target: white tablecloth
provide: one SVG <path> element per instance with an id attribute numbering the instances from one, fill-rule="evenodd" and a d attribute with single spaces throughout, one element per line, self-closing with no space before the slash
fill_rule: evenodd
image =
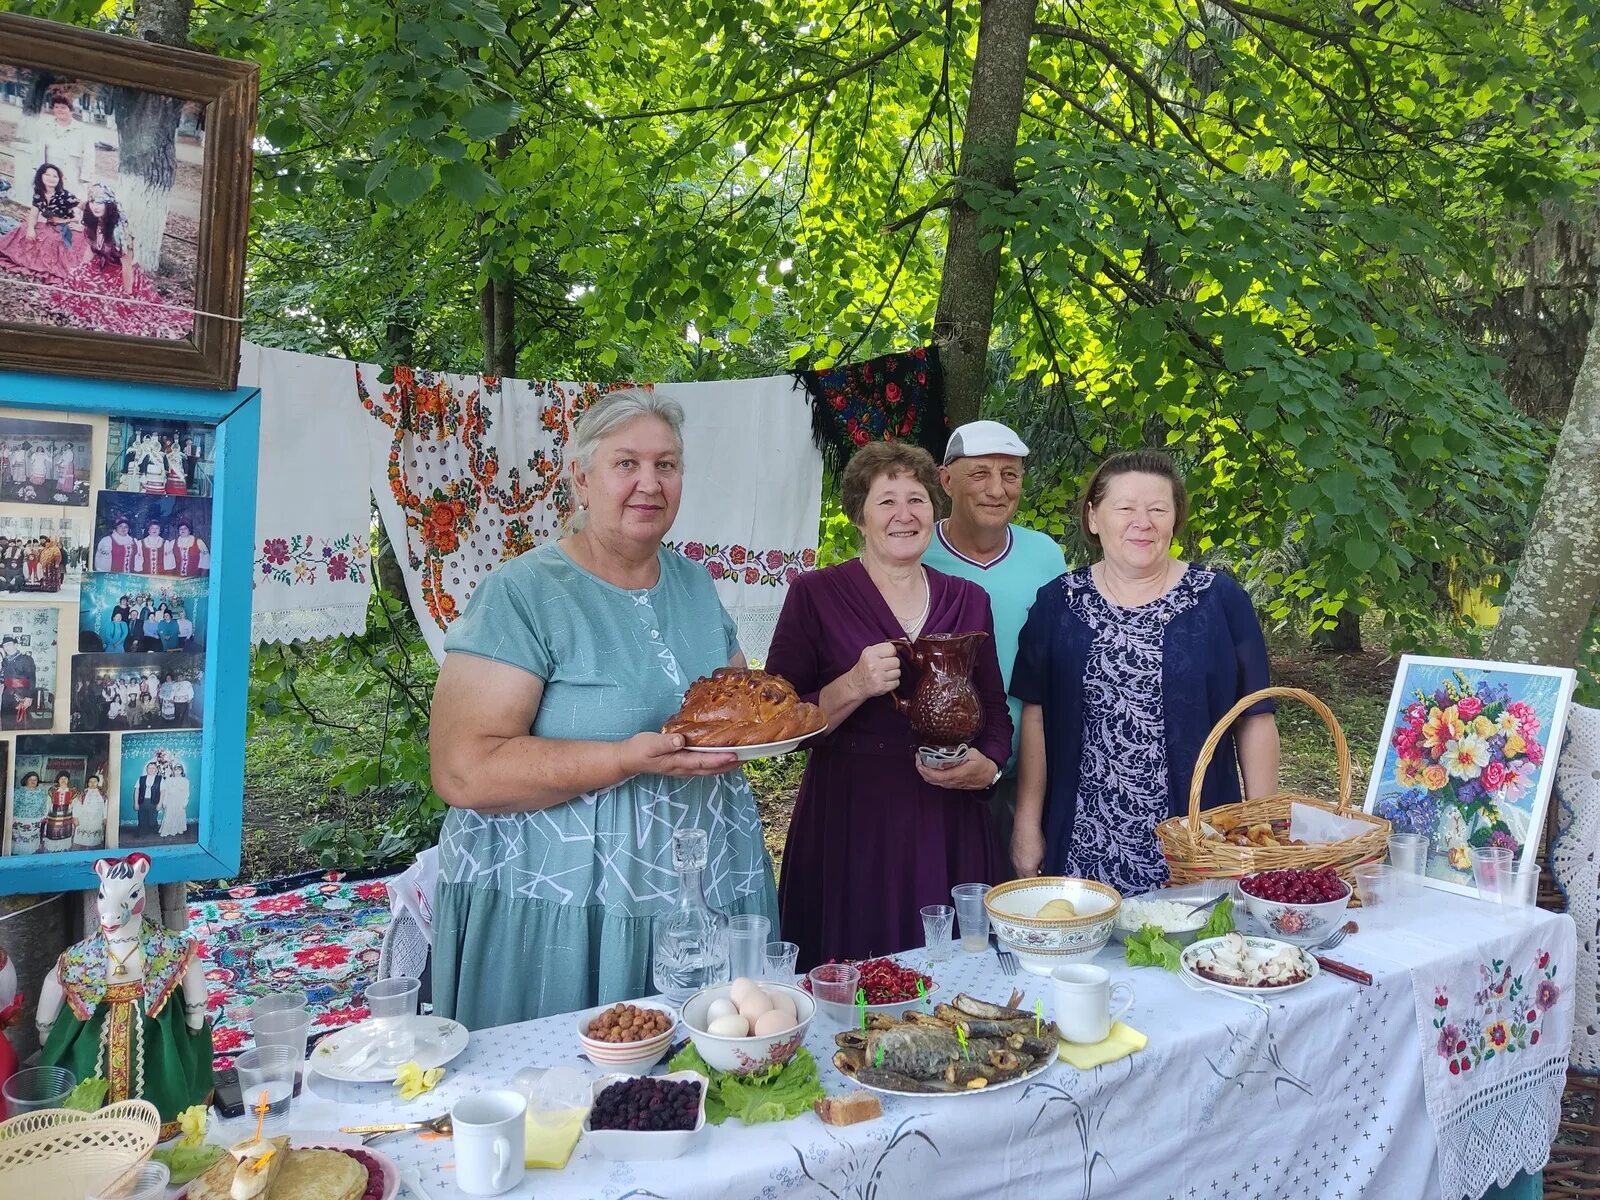
<path id="1" fill-rule="evenodd" d="M 1440 1196 L 1437 1144 L 1425 1097 L 1411 963 L 1472 957 L 1476 946 L 1513 928 L 1500 908 L 1430 890 L 1410 907 L 1404 928 L 1385 928 L 1370 919 L 1335 955 L 1374 974 L 1370 988 L 1328 974 L 1260 1005 L 1210 988 L 1199 992 L 1163 970 L 1126 968 L 1114 943 L 1096 961 L 1135 985 L 1136 1000 L 1125 1021 L 1150 1036 L 1146 1051 L 1084 1074 L 1059 1062 L 1027 1084 L 966 1097 L 885 1098 L 883 1119 L 835 1130 L 808 1113 L 793 1121 L 746 1128 L 735 1121 L 709 1128 L 685 1157 L 664 1163 L 612 1162 L 581 1143 L 564 1171 L 535 1170 L 507 1196 L 520 1200 L 830 1196 L 854 1200 L 946 1197 L 1213 1200 Z M 313 1074 L 291 1118 L 293 1128 L 328 1131 L 343 1125 L 432 1116 L 474 1090 L 504 1086 L 525 1066 L 588 1065 L 580 1056 L 573 1017 L 565 1016 L 478 1032 L 433 1092 L 409 1104 L 396 1103 L 393 1086 L 337 1084 Z M 1050 1009 L 1048 980 L 1025 972 L 1002 976 L 993 953 L 957 953 L 929 970 L 945 996 L 960 991 L 1002 1002 L 1014 985 Z M 399 1135 L 376 1146 L 401 1163 L 415 1200 L 457 1198 L 449 1143 Z M 1567 916 L 1530 909 L 1515 925 L 1527 942 L 1554 950 L 1563 991 L 1570 992 L 1575 931 Z M 807 1040 L 831 1092 L 854 1086 L 831 1068 L 832 1032 L 815 1023 Z"/>

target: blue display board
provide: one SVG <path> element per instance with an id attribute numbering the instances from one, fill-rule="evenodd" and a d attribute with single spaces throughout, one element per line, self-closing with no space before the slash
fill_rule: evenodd
<path id="1" fill-rule="evenodd" d="M 260 396 L 255 388 L 215 391 L 0 372 L 0 894 L 81 888 L 94 858 L 137 850 L 151 856 L 151 882 L 232 877 L 240 863 Z"/>

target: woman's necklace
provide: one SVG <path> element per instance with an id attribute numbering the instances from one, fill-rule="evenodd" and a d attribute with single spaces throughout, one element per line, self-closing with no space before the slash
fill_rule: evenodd
<path id="1" fill-rule="evenodd" d="M 1111 601 L 1120 608 L 1127 610 L 1148 604 L 1159 598 L 1168 590 L 1168 583 L 1171 573 L 1171 561 L 1164 567 L 1159 587 L 1155 594 L 1138 605 L 1132 605 L 1125 602 L 1111 583 L 1111 573 L 1102 559 L 1101 568 L 1100 583 Z"/>

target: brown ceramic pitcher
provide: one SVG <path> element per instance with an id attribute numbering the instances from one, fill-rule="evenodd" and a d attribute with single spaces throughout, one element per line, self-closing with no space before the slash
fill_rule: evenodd
<path id="1" fill-rule="evenodd" d="M 989 635 L 982 631 L 960 634 L 933 634 L 911 641 L 896 638 L 892 643 L 903 661 L 908 661 L 917 673 L 910 700 L 896 692 L 890 694 L 898 710 L 909 717 L 911 727 L 925 745 L 936 747 L 956 747 L 976 736 L 983 723 L 982 705 L 972 679 L 977 649 Z"/>

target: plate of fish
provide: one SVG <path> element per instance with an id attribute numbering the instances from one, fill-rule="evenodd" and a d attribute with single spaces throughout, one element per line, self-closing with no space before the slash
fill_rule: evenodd
<path id="1" fill-rule="evenodd" d="M 1230 991 L 1247 994 L 1286 990 L 1303 985 L 1317 976 L 1319 968 L 1314 958 L 1295 946 L 1275 939 L 1232 932 L 1222 937 L 1197 941 L 1183 950 L 1180 961 L 1184 972 L 1204 983 Z"/>
<path id="2" fill-rule="evenodd" d="M 833 1066 L 864 1087 L 886 1094 L 915 1096 L 971 1094 L 1020 1083 L 1039 1075 L 1055 1061 L 1059 1047 L 1059 1032 L 1053 1022 L 1041 1020 L 1036 1014 L 990 1003 L 962 994 L 948 1004 L 935 1004 L 932 1012 L 908 1011 L 898 1018 L 869 1012 L 865 1028 L 837 1033 Z"/>

